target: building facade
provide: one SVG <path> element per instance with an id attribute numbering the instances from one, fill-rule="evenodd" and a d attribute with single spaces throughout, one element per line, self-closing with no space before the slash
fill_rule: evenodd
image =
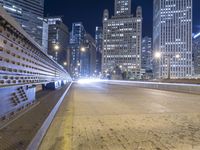
<path id="1" fill-rule="evenodd" d="M 193 39 L 193 49 L 194 63 L 194 73 L 196 76 L 200 76 L 200 33 L 199 33 L 195 35 Z"/>
<path id="2" fill-rule="evenodd" d="M 99 75 L 101 72 L 102 56 L 103 46 L 103 31 L 102 27 L 96 27 L 95 34 L 96 51 L 96 75 Z"/>
<path id="3" fill-rule="evenodd" d="M 186 78 L 192 76 L 192 0 L 154 0 L 153 27 L 153 49 L 155 54 L 157 54 L 158 60 L 155 60 L 154 69 L 154 74 L 155 78 Z"/>
<path id="4" fill-rule="evenodd" d="M 131 15 L 131 0 L 115 0 L 115 16 L 109 18 L 109 14 L 108 10 L 104 10 L 103 23 L 103 40 L 102 63 L 102 73 L 106 74 L 110 74 L 110 75 L 116 72 L 115 68 L 120 68 L 124 72 L 126 72 L 128 78 L 140 78 L 141 76 L 141 48 L 142 26 L 142 11 L 141 7 L 138 7 L 136 13 L 136 17 L 133 17 L 133 15 Z"/>
<path id="5" fill-rule="evenodd" d="M 69 34 L 68 27 L 63 23 L 62 18 L 63 17 L 49 17 L 45 19 L 48 25 L 48 32 L 45 33 L 49 34 L 42 37 L 47 37 L 43 39 L 45 44 L 46 41 L 48 41 L 48 49 L 47 53 L 51 56 L 52 56 L 54 60 L 55 60 L 61 65 L 66 68 L 67 68 L 68 62 L 67 58 L 67 54 L 69 42 Z"/>
<path id="6" fill-rule="evenodd" d="M 49 20 L 45 19 L 43 21 L 43 25 L 42 40 L 42 48 L 45 53 L 48 53 L 48 43 L 49 45 L 48 41 L 48 37 L 49 29 L 48 21 Z"/>
<path id="7" fill-rule="evenodd" d="M 152 76 L 153 66 L 153 53 L 152 42 L 152 38 L 145 36 L 147 37 L 142 38 L 142 47 L 141 58 L 142 56 L 141 61 L 141 65 L 142 69 L 146 70 L 145 71 L 145 76 L 149 78 L 152 78 L 149 76 Z"/>
<path id="8" fill-rule="evenodd" d="M 89 34 L 87 34 L 89 33 L 85 34 L 84 41 L 81 48 L 80 53 L 80 77 L 90 77 L 95 75 L 96 71 L 96 47 L 94 38 Z"/>
<path id="9" fill-rule="evenodd" d="M 83 22 L 75 22 L 77 23 L 72 23 L 72 30 L 70 34 L 70 45 L 69 47 L 71 55 L 70 68 L 70 72 L 72 76 L 76 78 L 80 76 L 80 61 L 81 57 L 80 52 L 81 52 L 80 50 L 84 43 L 84 40 L 86 32 L 84 27 L 82 23 Z"/>
<path id="10" fill-rule="evenodd" d="M 148 70 L 152 70 L 153 68 L 152 62 L 153 56 L 152 42 L 152 38 L 145 36 L 147 37 L 142 38 L 142 48 L 141 57 L 142 55 L 141 61 L 141 65 L 143 69 Z"/>
<path id="11" fill-rule="evenodd" d="M 11 16 L 15 18 L 16 20 L 29 35 L 40 45 L 42 45 L 42 41 L 43 23 L 44 5 L 44 0 L 0 0 L 0 5 L 2 5 L 5 10 L 11 14 Z"/>

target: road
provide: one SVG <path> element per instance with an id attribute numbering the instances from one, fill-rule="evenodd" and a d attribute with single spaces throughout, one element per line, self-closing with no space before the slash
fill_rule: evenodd
<path id="1" fill-rule="evenodd" d="M 51 111 L 52 109 L 58 101 L 58 100 L 67 88 L 67 84 L 66 86 L 58 90 L 54 90 L 54 91 L 51 90 L 41 91 L 36 94 L 36 99 L 37 103 L 30 108 L 25 111 L 22 112 L 12 120 L 12 118 L 10 122 L 6 123 L 7 127 L 6 125 L 3 129 L 0 125 L 0 150 L 25 150 L 45 120 Z"/>
<path id="2" fill-rule="evenodd" d="M 127 86 L 119 86 L 102 83 L 81 84 L 75 83 L 70 92 L 66 97 L 47 133 L 40 147 L 40 150 L 99 150 L 200 150 L 200 95 L 188 94 L 139 88 Z"/>

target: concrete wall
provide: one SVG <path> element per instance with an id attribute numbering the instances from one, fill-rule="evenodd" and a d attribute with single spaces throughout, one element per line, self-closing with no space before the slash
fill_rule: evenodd
<path id="1" fill-rule="evenodd" d="M 112 80 L 108 81 L 104 81 L 110 84 L 125 85 L 138 87 L 145 88 L 155 89 L 162 90 L 173 91 L 177 92 L 181 92 L 195 94 L 200 94 L 200 85 L 196 84 L 187 84 L 171 83 L 165 83 L 151 82 L 147 82 L 131 81 L 121 81 L 115 80 Z"/>

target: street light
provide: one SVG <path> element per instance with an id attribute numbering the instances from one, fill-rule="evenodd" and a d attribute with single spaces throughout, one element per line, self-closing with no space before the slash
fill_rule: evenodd
<path id="1" fill-rule="evenodd" d="M 67 66 L 67 62 L 64 62 L 63 65 L 66 66 Z"/>
<path id="2" fill-rule="evenodd" d="M 167 64 L 168 74 L 168 78 L 166 79 L 170 79 L 171 77 L 171 58 L 174 56 L 170 54 L 166 54 L 168 55 L 163 55 L 166 56 L 168 61 Z M 155 52 L 154 58 L 155 57 L 156 59 L 160 59 L 163 54 L 159 52 Z M 175 58 L 179 59 L 181 57 L 180 54 L 176 54 L 175 57 Z"/>
<path id="3" fill-rule="evenodd" d="M 80 51 L 81 49 L 81 52 L 85 52 L 86 50 L 86 48 L 85 47 L 81 47 Z"/>
<path id="4" fill-rule="evenodd" d="M 179 59 L 181 56 L 178 54 L 176 54 L 176 58 Z"/>
<path id="5" fill-rule="evenodd" d="M 60 49 L 59 45 L 57 44 L 55 44 L 54 48 L 56 51 Z"/>
<path id="6" fill-rule="evenodd" d="M 159 52 L 155 52 L 155 55 L 154 55 L 156 59 L 162 58 L 161 57 L 161 53 Z"/>
<path id="7" fill-rule="evenodd" d="M 86 54 L 87 50 L 88 52 L 89 46 L 85 47 L 86 46 L 82 46 L 81 48 L 80 46 L 80 58 L 81 56 L 80 61 L 79 67 L 80 65 L 80 74 L 82 75 L 84 71 L 84 65 L 86 64 L 83 64 L 82 60 L 84 56 L 83 56 L 85 52 Z"/>
<path id="8" fill-rule="evenodd" d="M 57 42 L 54 46 L 55 54 L 55 58 L 57 62 L 58 56 L 58 51 L 60 48 L 59 44 Z"/>

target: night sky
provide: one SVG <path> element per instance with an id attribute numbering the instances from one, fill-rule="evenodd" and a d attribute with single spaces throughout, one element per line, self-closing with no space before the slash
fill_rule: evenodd
<path id="1" fill-rule="evenodd" d="M 63 16 L 64 22 L 69 28 L 70 32 L 71 30 L 71 24 L 74 22 L 83 22 L 83 24 L 87 32 L 88 32 L 94 36 L 95 26 L 101 26 L 102 24 L 102 18 L 104 9 L 108 9 L 110 13 L 110 15 L 113 15 L 114 11 L 114 0 L 55 0 L 45 0 L 45 16 Z M 153 5 L 153 0 L 132 0 L 132 13 L 135 14 L 136 7 L 140 5 L 143 9 L 143 36 L 152 36 L 152 27 Z M 193 32 L 195 33 L 200 32 L 200 0 L 193 0 L 194 11 L 193 12 Z"/>

